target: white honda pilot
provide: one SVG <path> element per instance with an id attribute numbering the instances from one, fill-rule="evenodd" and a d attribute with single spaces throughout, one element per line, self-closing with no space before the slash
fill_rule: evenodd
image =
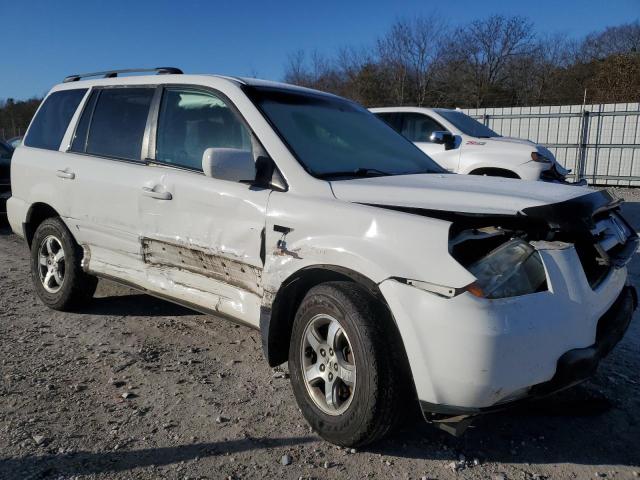
<path id="1" fill-rule="evenodd" d="M 115 71 L 70 76 L 48 93 L 13 159 L 8 216 L 13 231 L 25 238 L 31 250 L 31 269 L 37 295 L 50 308 L 73 311 L 93 296 L 98 277 L 110 279 L 203 312 L 208 312 L 260 329 L 265 357 L 272 367 L 288 361 L 293 392 L 304 417 L 323 438 L 340 445 L 359 446 L 383 437 L 410 407 L 419 405 L 427 420 L 453 431 L 475 415 L 550 393 L 584 380 L 622 337 L 636 307 L 635 290 L 628 284 L 626 265 L 638 245 L 638 236 L 620 214 L 620 201 L 607 192 L 539 182 L 448 174 L 414 145 L 360 105 L 329 94 L 274 82 L 209 75 L 185 75 L 176 68 L 161 68 L 152 75 L 134 76 Z"/>

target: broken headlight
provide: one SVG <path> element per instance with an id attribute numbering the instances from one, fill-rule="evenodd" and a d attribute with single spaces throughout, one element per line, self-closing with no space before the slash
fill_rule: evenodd
<path id="1" fill-rule="evenodd" d="M 538 152 L 533 152 L 531 153 L 531 157 L 534 162 L 550 164 L 554 162 L 551 159 L 544 155 Z"/>
<path id="2" fill-rule="evenodd" d="M 520 239 L 513 239 L 497 247 L 488 254 L 467 268 L 475 276 L 477 280 L 466 289 L 476 296 L 492 299 L 511 297 L 533 293 L 541 290 L 546 285 L 546 276 L 544 267 L 539 254 L 530 244 Z"/>

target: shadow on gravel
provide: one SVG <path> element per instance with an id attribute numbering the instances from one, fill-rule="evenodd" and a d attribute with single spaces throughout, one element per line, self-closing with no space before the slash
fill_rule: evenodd
<path id="1" fill-rule="evenodd" d="M 78 452 L 63 454 L 53 454 L 0 459 L 0 479 L 50 478 L 57 478 L 61 476 L 87 475 L 114 472 L 122 472 L 151 466 L 160 467 L 196 459 L 268 448 L 274 448 L 297 445 L 318 441 L 314 436 L 274 439 L 249 438 L 224 442 L 198 443 L 173 447 L 154 448 L 128 451 L 90 452 Z"/>
<path id="2" fill-rule="evenodd" d="M 558 394 L 498 413 L 479 417 L 462 437 L 457 438 L 445 433 L 426 423 L 409 426 L 389 439 L 366 450 L 384 455 L 418 459 L 457 461 L 460 454 L 464 454 L 468 462 L 477 457 L 482 462 L 498 462 L 518 464 L 540 464 L 571 463 L 587 465 L 621 465 L 640 466 L 640 451 L 637 446 L 637 440 L 640 436 L 640 425 L 636 419 L 640 416 L 639 404 L 635 402 L 636 412 L 619 409 L 616 401 L 611 402 L 601 393 L 580 385 Z"/>
<path id="3" fill-rule="evenodd" d="M 135 293 L 127 295 L 115 295 L 93 298 L 89 304 L 83 308 L 81 313 L 95 315 L 120 316 L 147 316 L 151 317 L 164 316 L 174 316 L 203 315 L 193 310 L 144 294 L 139 294 Z"/>

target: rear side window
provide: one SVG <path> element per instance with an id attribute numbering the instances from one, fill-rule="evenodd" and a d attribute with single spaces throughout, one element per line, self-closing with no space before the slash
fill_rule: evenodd
<path id="1" fill-rule="evenodd" d="M 72 151 L 108 157 L 132 160 L 140 160 L 143 138 L 150 106 L 154 94 L 155 88 L 108 88 L 98 90 L 93 93 L 84 110 L 76 131 L 71 149 Z"/>
<path id="2" fill-rule="evenodd" d="M 51 150 L 58 150 L 69 123 L 82 99 L 87 91 L 87 89 L 75 89 L 55 92 L 48 96 L 36 115 L 30 127 L 29 132 L 24 142 L 26 146 Z"/>

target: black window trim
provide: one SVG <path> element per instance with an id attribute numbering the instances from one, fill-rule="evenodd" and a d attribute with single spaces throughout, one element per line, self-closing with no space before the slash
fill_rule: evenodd
<path id="1" fill-rule="evenodd" d="M 95 111 L 95 107 L 100 97 L 100 89 L 95 89 L 91 88 L 88 92 L 83 104 L 82 109 L 76 121 L 70 141 L 65 151 L 67 153 L 85 153 L 87 146 L 90 130 L 91 130 L 92 118 Z M 88 121 L 87 130 L 84 141 L 83 152 L 78 152 L 71 150 L 71 149 L 76 137 L 78 128 L 83 118 L 85 111 L 92 103 L 90 117 Z M 96 98 L 94 102 L 93 100 L 94 91 L 96 94 Z"/>
<path id="2" fill-rule="evenodd" d="M 65 152 L 70 154 L 81 155 L 108 161 L 115 161 L 151 167 L 170 168 L 204 176 L 204 171 L 160 161 L 155 158 L 157 131 L 160 106 L 164 90 L 169 88 L 191 90 L 196 92 L 207 93 L 215 95 L 225 102 L 247 129 L 252 136 L 260 143 L 271 159 L 277 172 L 284 183 L 284 192 L 288 191 L 289 187 L 287 180 L 271 155 L 264 146 L 244 116 L 229 97 L 215 88 L 203 85 L 179 83 L 162 83 L 158 84 L 148 84 L 102 85 L 89 87 L 80 113 L 74 126 L 73 134 Z M 140 160 L 135 160 L 119 157 L 72 151 L 71 146 L 85 109 L 88 105 L 90 97 L 93 92 L 109 88 L 151 88 L 155 89 L 151 102 L 143 136 Z M 97 99 L 94 105 L 94 110 L 97 103 Z M 91 122 L 89 122 L 89 131 L 91 126 Z"/>

